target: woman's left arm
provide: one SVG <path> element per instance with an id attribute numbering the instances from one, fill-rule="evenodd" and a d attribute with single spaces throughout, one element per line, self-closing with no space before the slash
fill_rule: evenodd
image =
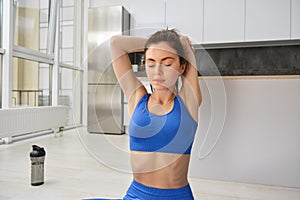
<path id="1" fill-rule="evenodd" d="M 192 45 L 187 36 L 181 36 L 181 40 L 185 53 L 184 57 L 187 62 L 185 71 L 182 75 L 182 87 L 180 91 L 181 95 L 183 95 L 188 105 L 195 105 L 191 107 L 194 107 L 196 104 L 198 108 L 199 107 L 202 101 L 202 97 L 200 88 L 198 78 L 197 68 L 196 61 Z"/>

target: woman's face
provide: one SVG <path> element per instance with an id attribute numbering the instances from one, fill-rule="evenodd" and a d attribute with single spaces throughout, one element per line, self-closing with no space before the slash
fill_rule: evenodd
<path id="1" fill-rule="evenodd" d="M 180 62 L 179 57 L 174 49 L 169 46 L 167 42 L 159 42 L 161 43 L 151 45 L 146 52 L 145 57 L 146 71 L 149 81 L 153 88 L 157 91 L 169 89 L 173 90 L 178 79 L 178 76 L 184 72 L 184 66 L 180 66 Z"/>

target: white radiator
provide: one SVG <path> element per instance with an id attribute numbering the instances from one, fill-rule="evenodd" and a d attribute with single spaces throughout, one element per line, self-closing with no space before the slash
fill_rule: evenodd
<path id="1" fill-rule="evenodd" d="M 11 142 L 11 138 L 15 136 L 42 131 L 50 129 L 58 129 L 66 125 L 68 121 L 68 107 L 64 106 L 45 106 L 43 107 L 25 107 L 5 109 L 0 109 L 0 138 L 5 139 L 5 141 Z"/>

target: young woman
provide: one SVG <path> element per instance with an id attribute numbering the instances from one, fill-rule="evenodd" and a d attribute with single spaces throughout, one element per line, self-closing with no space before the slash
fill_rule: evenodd
<path id="1" fill-rule="evenodd" d="M 121 87 L 128 100 L 130 120 L 129 130 L 130 142 L 131 163 L 134 179 L 124 198 L 125 200 L 138 199 L 153 199 L 157 200 L 176 199 L 193 199 L 193 195 L 188 182 L 187 176 L 191 150 L 198 123 L 198 109 L 201 103 L 201 94 L 197 76 L 197 69 L 194 55 L 192 47 L 187 37 L 181 36 L 173 30 L 163 30 L 155 33 L 147 40 L 141 38 L 126 36 L 115 36 L 111 38 L 111 52 L 114 71 Z M 133 72 L 128 53 L 144 51 L 145 55 L 146 74 L 153 90 L 150 95 L 145 88 Z M 180 78 L 180 84 L 177 83 Z"/>

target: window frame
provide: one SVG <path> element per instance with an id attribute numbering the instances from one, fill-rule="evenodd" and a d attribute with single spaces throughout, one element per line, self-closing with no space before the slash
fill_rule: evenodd
<path id="1" fill-rule="evenodd" d="M 47 37 L 47 49 L 46 53 L 24 47 L 22 46 L 14 45 L 14 29 L 16 17 L 16 6 L 17 2 L 8 0 L 1 0 L 2 4 L 3 14 L 2 18 L 3 20 L 2 26 L 2 30 L 6 29 L 7 30 L 4 34 L 2 31 L 2 47 L 1 52 L 3 52 L 2 63 L 2 86 L 1 84 L 2 90 L 0 94 L 2 102 L 1 101 L 2 108 L 8 108 L 12 107 L 11 99 L 12 97 L 12 60 L 14 57 L 46 64 L 52 69 L 55 64 L 55 51 L 54 46 L 56 30 L 57 16 L 59 1 L 57 0 L 49 0 L 49 23 Z M 49 89 L 51 94 L 53 89 L 52 85 L 53 81 L 50 80 L 50 87 Z M 49 73 L 52 74 L 52 72 Z"/>
<path id="2" fill-rule="evenodd" d="M 80 74 L 81 85 L 80 92 L 80 102 L 81 100 L 80 109 L 81 113 L 80 114 L 80 124 L 83 124 L 83 115 L 85 114 L 83 109 L 84 99 L 83 95 L 84 91 L 84 83 L 83 85 L 85 75 L 85 71 L 82 65 L 81 66 L 82 58 L 81 46 L 83 46 L 82 35 L 82 30 L 81 30 L 79 35 L 78 36 L 78 32 L 74 31 L 73 41 L 80 41 L 80 43 L 76 43 L 74 42 L 72 43 L 77 45 L 73 47 L 73 55 L 81 55 L 80 57 L 74 56 L 73 57 L 73 64 L 69 64 L 62 61 L 60 58 L 62 46 L 61 33 L 61 20 L 60 16 L 61 14 L 60 10 L 64 8 L 62 0 L 60 3 L 58 12 L 57 17 L 57 28 L 58 34 L 57 32 L 58 37 L 56 43 L 57 51 L 54 52 L 58 55 L 55 56 L 57 65 L 57 70 L 55 65 L 54 67 L 55 73 L 54 73 L 58 81 L 58 77 L 59 69 L 68 69 L 79 72 Z M 74 20 L 73 26 L 74 30 L 78 30 L 77 26 L 82 26 L 83 21 L 83 17 L 81 14 L 83 13 L 85 4 L 80 0 L 74 0 L 74 6 L 66 6 L 69 7 L 74 7 L 74 17 L 73 22 Z M 53 100 L 57 102 L 59 96 L 58 91 L 59 93 L 60 88 L 57 87 L 57 94 L 56 92 L 57 97 L 53 99 Z M 82 13 L 79 15 L 78 17 L 78 13 Z M 78 24 L 79 21 L 79 25 Z"/>
<path id="3" fill-rule="evenodd" d="M 78 72 L 80 75 L 81 84 L 80 91 L 80 102 L 81 100 L 80 108 L 79 108 L 81 113 L 80 114 L 79 121 L 81 122 L 78 124 L 82 124 L 83 122 L 83 85 L 84 69 L 78 67 L 74 67 L 74 66 L 68 64 L 64 64 L 60 63 L 59 68 L 62 69 L 66 69 Z M 68 124 L 72 126 L 77 124 L 78 125 L 76 122 L 73 124 Z M 73 106 L 72 108 L 69 108 L 74 112 Z M 58 93 L 60 89 L 62 89 L 63 88 L 58 88 Z M 73 93 L 73 97 L 74 99 L 74 95 Z M 74 81 L 73 79 L 72 81 Z M 73 105 L 74 107 L 74 104 Z"/>
<path id="4" fill-rule="evenodd" d="M 62 63 L 59 58 L 60 38 L 60 13 L 61 5 L 59 0 L 49 0 L 49 17 L 47 35 L 46 53 L 14 44 L 14 28 L 16 17 L 16 1 L 6 0 L 0 0 L 0 6 L 2 9 L 0 15 L 0 20 L 2 20 L 0 34 L 1 39 L 0 44 L 0 56 L 2 56 L 2 70 L 0 74 L 0 79 L 1 83 L 0 87 L 0 108 L 11 108 L 12 104 L 11 100 L 12 96 L 12 58 L 18 58 L 48 64 L 50 68 L 50 73 L 49 84 L 50 106 L 56 106 L 58 99 L 58 74 L 59 68 L 65 68 L 77 71 L 80 73 L 81 86 L 80 93 L 81 104 L 80 123 L 83 124 L 83 117 L 84 113 L 83 108 L 84 94 L 83 96 L 84 86 L 84 78 L 86 75 L 85 69 L 81 66 L 82 56 L 80 58 L 74 57 L 73 64 Z M 82 26 L 82 6 L 85 5 L 81 0 L 74 0 L 74 29 Z M 80 53 L 82 49 L 78 49 L 83 45 L 81 35 L 74 36 L 74 40 L 79 41 L 80 38 L 80 43 L 74 43 L 74 54 Z M 78 20 L 81 20 L 78 25 L 77 26 Z M 1 30 L 7 30 L 5 33 Z"/>
<path id="5" fill-rule="evenodd" d="M 47 34 L 47 49 L 46 53 L 41 52 L 36 50 L 17 45 L 13 45 L 13 56 L 21 58 L 36 61 L 44 60 L 40 62 L 43 62 L 49 64 L 53 64 L 54 56 L 55 35 L 56 25 L 56 21 L 59 4 L 59 1 L 55 0 L 49 0 L 49 5 L 50 3 L 49 10 L 49 24 Z M 14 4 L 13 19 L 13 26 L 14 28 L 16 17 L 15 6 L 16 6 L 13 1 L 12 3 Z"/>

